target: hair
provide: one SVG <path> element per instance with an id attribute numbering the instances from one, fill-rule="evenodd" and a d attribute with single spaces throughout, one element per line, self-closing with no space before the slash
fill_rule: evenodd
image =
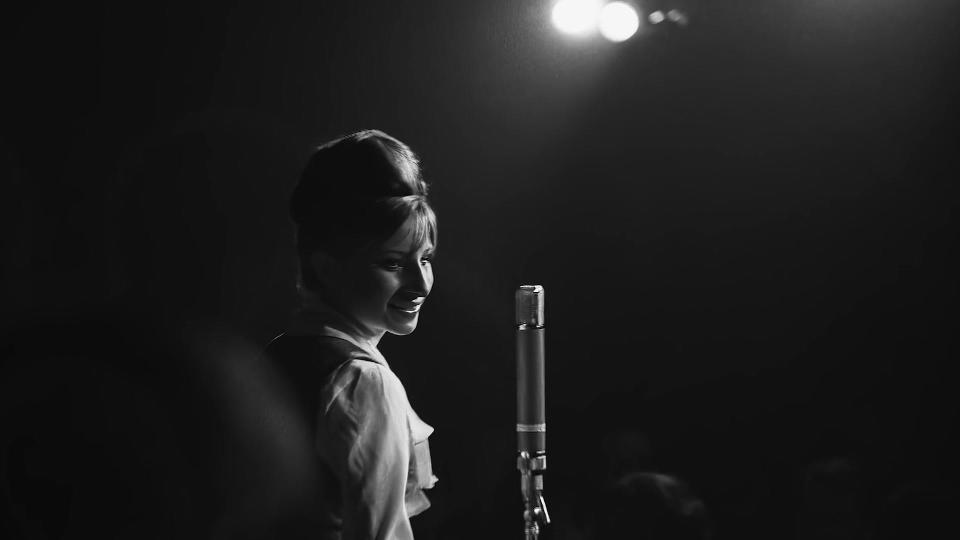
<path id="1" fill-rule="evenodd" d="M 373 244 L 387 240 L 407 219 L 415 218 L 414 241 L 419 245 L 429 242 L 435 246 L 437 241 L 436 216 L 427 199 L 428 186 L 422 177 L 418 158 L 409 147 L 397 139 L 379 130 L 364 130 L 333 140 L 318 147 L 310 157 L 291 196 L 290 203 L 290 216 L 296 227 L 296 241 L 300 273 L 298 287 L 316 292 L 319 284 L 309 262 L 312 252 L 321 251 L 335 257 L 349 256 Z"/>

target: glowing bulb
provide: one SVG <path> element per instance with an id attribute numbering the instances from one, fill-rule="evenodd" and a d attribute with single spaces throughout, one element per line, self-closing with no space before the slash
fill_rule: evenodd
<path id="1" fill-rule="evenodd" d="M 601 34 L 610 41 L 620 42 L 630 38 L 639 29 L 639 19 L 637 13 L 633 7 L 626 3 L 622 2 L 611 2 L 603 7 L 600 13 L 599 24 Z"/>
<path id="2" fill-rule="evenodd" d="M 566 33 L 580 35 L 588 33 L 596 27 L 598 14 L 600 10 L 600 0 L 559 0 L 554 6 L 552 13 L 552 21 L 558 29 Z"/>

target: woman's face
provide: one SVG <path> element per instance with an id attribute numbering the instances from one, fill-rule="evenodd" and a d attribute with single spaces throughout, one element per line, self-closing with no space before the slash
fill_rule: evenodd
<path id="1" fill-rule="evenodd" d="M 434 279 L 431 263 L 434 248 L 428 240 L 424 245 L 418 245 L 414 239 L 414 218 L 410 218 L 387 240 L 353 255 L 332 260 L 322 272 L 326 300 L 352 321 L 365 336 L 378 339 L 386 332 L 403 336 L 414 331 L 417 325 L 420 310 L 433 285 Z"/>

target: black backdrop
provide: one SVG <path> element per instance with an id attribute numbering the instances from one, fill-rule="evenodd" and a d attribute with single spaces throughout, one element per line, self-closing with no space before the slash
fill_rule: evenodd
<path id="1" fill-rule="evenodd" d="M 431 440 L 438 477 L 433 509 L 414 521 L 422 538 L 519 538 L 520 504 L 514 460 L 512 291 L 522 283 L 544 284 L 548 297 L 549 501 L 554 501 L 555 537 L 572 537 L 595 486 L 612 472 L 623 444 L 642 465 L 686 478 L 714 513 L 721 538 L 795 529 L 805 467 L 820 458 L 841 457 L 856 463 L 868 517 L 879 518 L 884 498 L 912 482 L 937 493 L 955 471 L 949 444 L 957 412 L 946 367 L 956 355 L 956 14 L 952 1 L 646 1 L 643 9 L 684 9 L 689 26 L 648 25 L 622 45 L 561 36 L 549 24 L 550 1 L 488 1 L 222 3 L 137 5 L 117 1 L 9 7 L 3 22 L 3 318 L 6 334 L 4 429 L 8 529 L 21 532 L 26 518 L 39 539 L 82 528 L 83 497 L 137 506 L 110 486 L 156 493 L 139 506 L 89 514 L 104 531 L 125 531 L 173 514 L 200 532 L 221 506 L 224 477 L 247 474 L 240 462 L 224 466 L 229 429 L 208 396 L 234 360 L 205 371 L 182 359 L 207 354 L 181 351 L 183 334 L 216 327 L 217 359 L 238 348 L 254 352 L 280 330 L 294 304 L 292 232 L 284 202 L 312 145 L 361 128 L 380 128 L 407 142 L 421 155 L 441 225 L 436 288 L 413 337 L 385 337 L 382 347 L 422 417 L 437 429 Z M 70 469 L 84 468 L 101 490 L 83 491 Z M 41 486 L 25 500 L 23 485 Z"/>

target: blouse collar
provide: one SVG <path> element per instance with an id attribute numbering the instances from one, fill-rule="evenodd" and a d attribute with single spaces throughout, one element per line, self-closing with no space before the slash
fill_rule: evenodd
<path id="1" fill-rule="evenodd" d="M 376 362 L 388 367 L 386 360 L 377 347 L 369 341 L 358 337 L 351 331 L 351 327 L 338 312 L 313 294 L 304 297 L 302 307 L 295 315 L 290 325 L 288 333 L 297 334 L 320 335 L 342 339 L 352 344 L 365 352 Z"/>

